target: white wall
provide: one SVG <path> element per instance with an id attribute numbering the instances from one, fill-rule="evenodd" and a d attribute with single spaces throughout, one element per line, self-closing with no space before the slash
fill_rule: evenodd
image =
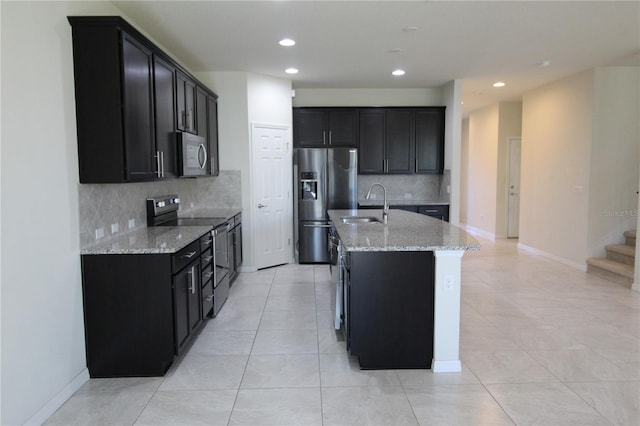
<path id="1" fill-rule="evenodd" d="M 605 244 L 618 244 L 623 242 L 623 232 L 636 227 L 636 219 L 638 197 L 636 193 L 638 189 L 640 145 L 640 67 L 607 67 L 595 69 L 594 82 L 593 136 L 590 167 L 588 224 L 589 234 L 587 253 L 589 257 L 605 257 Z"/>
<path id="2" fill-rule="evenodd" d="M 589 70 L 525 93 L 523 97 L 522 130 L 521 206 L 520 223 L 520 244 L 564 260 L 568 263 L 583 268 L 587 254 L 589 179 L 591 151 L 593 109 L 593 71 Z"/>
<path id="3" fill-rule="evenodd" d="M 87 3 L 67 2 L 1 2 L 2 108 L 1 147 L 2 215 L 1 222 L 2 234 L 1 377 L 1 424 L 21 424 L 32 418 L 54 399 L 62 394 L 71 392 L 87 378 L 85 354 L 79 247 L 78 180 L 71 29 L 67 21 L 67 15 L 94 13 L 118 13 L 111 5 L 97 2 Z M 53 208 L 44 219 L 43 210 L 48 207 Z"/>
<path id="4" fill-rule="evenodd" d="M 442 97 L 442 89 L 438 88 L 417 88 L 415 89 L 296 89 L 293 104 L 294 107 L 340 106 L 351 106 L 355 107 L 360 106 L 380 107 L 395 106 L 433 106 L 444 105 Z"/>
<path id="5" fill-rule="evenodd" d="M 460 215 L 459 219 L 460 223 L 468 224 L 468 205 L 469 183 L 469 119 L 465 118 L 462 122 L 461 129 L 461 147 L 460 184 Z"/>
<path id="6" fill-rule="evenodd" d="M 449 222 L 455 225 L 459 225 L 460 219 L 461 169 L 461 144 L 462 132 L 461 128 L 462 116 L 462 93 L 463 87 L 462 80 L 453 80 L 442 87 L 442 93 L 443 103 L 446 107 L 445 116 L 445 142 L 444 169 L 449 170 L 451 174 L 450 183 L 450 201 Z"/>
<path id="7" fill-rule="evenodd" d="M 196 74 L 199 79 L 219 95 L 218 104 L 220 159 L 222 169 L 240 170 L 241 174 L 243 218 L 243 261 L 242 270 L 247 271 L 255 270 L 253 236 L 250 231 L 254 224 L 254 210 L 251 201 L 252 176 L 251 157 L 251 123 L 279 125 L 289 127 L 291 133 L 292 121 L 291 81 L 251 73 L 239 72 L 211 72 Z"/>
<path id="8" fill-rule="evenodd" d="M 490 237 L 495 237 L 498 154 L 499 105 L 495 104 L 473 112 L 469 115 L 468 168 L 467 217 L 466 225 Z"/>

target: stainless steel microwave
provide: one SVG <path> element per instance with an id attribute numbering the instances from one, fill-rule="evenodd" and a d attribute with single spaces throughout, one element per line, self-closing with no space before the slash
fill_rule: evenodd
<path id="1" fill-rule="evenodd" d="M 180 176 L 202 176 L 208 174 L 207 166 L 208 156 L 206 142 L 204 137 L 183 132 L 177 132 L 178 150 L 178 163 Z"/>

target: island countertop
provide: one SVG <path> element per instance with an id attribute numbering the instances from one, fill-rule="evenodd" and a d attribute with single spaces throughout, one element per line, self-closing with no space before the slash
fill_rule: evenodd
<path id="1" fill-rule="evenodd" d="M 368 223 L 346 224 L 341 221 L 341 217 L 350 216 L 374 216 L 378 218 L 382 218 L 382 210 L 329 210 L 328 214 L 344 246 L 347 251 L 429 251 L 452 250 L 480 250 L 480 245 L 476 239 L 460 228 L 443 221 L 428 216 L 397 209 L 393 209 L 389 211 L 387 224 L 381 223 Z"/>

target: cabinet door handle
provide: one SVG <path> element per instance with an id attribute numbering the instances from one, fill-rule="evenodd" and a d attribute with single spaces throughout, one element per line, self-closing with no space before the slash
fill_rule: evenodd
<path id="1" fill-rule="evenodd" d="M 326 133 L 323 129 L 323 145 L 326 145 Z"/>
<path id="2" fill-rule="evenodd" d="M 181 256 L 184 258 L 190 259 L 191 258 L 198 252 L 196 251 L 188 253 L 187 253 Z"/>
<path id="3" fill-rule="evenodd" d="M 164 177 L 165 177 L 164 160 L 164 152 L 162 151 L 160 151 L 161 163 L 161 176 Z"/>
<path id="4" fill-rule="evenodd" d="M 424 212 L 429 213 L 436 213 L 439 211 L 436 209 L 425 209 Z"/>
<path id="5" fill-rule="evenodd" d="M 160 151 L 156 151 L 156 156 L 155 154 L 156 161 L 157 171 L 156 173 L 157 177 L 161 177 L 161 163 L 160 165 L 161 160 L 160 155 Z"/>
<path id="6" fill-rule="evenodd" d="M 384 172 L 388 172 L 389 171 L 388 164 L 388 159 L 385 159 L 384 162 Z"/>
<path id="7" fill-rule="evenodd" d="M 189 273 L 191 277 L 191 284 L 189 288 L 189 291 L 193 294 L 195 294 L 195 274 L 194 270 L 195 266 L 192 266 L 190 271 L 189 272 Z"/>
<path id="8" fill-rule="evenodd" d="M 329 145 L 332 145 L 332 133 L 330 129 L 329 134 Z"/>

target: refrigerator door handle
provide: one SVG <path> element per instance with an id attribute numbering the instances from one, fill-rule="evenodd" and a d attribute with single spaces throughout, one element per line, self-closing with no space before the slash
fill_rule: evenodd
<path id="1" fill-rule="evenodd" d="M 331 228 L 332 226 L 331 224 L 321 225 L 307 224 L 302 225 L 305 227 L 316 228 Z"/>

